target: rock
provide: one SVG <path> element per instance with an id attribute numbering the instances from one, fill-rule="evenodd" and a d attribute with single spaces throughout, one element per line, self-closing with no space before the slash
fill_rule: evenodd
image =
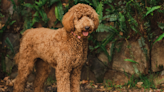
<path id="1" fill-rule="evenodd" d="M 105 74 L 104 79 L 104 83 L 108 83 L 109 87 L 111 83 L 109 82 L 111 82 L 116 85 L 122 85 L 128 82 L 129 79 L 127 78 L 130 77 L 123 72 L 112 70 L 108 70 Z"/>
<path id="2" fill-rule="evenodd" d="M 96 82 L 103 82 L 103 78 L 106 71 L 106 68 L 104 64 L 97 58 L 94 56 L 90 55 L 89 54 L 88 59 L 86 63 L 88 62 L 90 64 L 86 67 L 88 67 L 88 73 L 89 71 L 93 73 L 94 73 L 94 75 L 96 79 L 95 83 Z M 87 72 L 85 71 L 84 71 L 82 72 Z"/>
<path id="3" fill-rule="evenodd" d="M 164 68 L 164 64 L 163 59 L 164 61 L 164 55 L 163 57 L 164 53 L 164 40 L 162 40 L 160 41 L 155 43 L 152 47 L 151 57 L 152 71 L 154 72 L 159 71 Z"/>
<path id="4" fill-rule="evenodd" d="M 146 57 L 143 51 L 138 42 L 139 41 L 130 41 L 126 42 L 120 41 L 122 42 L 117 42 L 115 47 L 116 50 L 113 55 L 112 67 L 110 67 L 114 70 L 125 72 L 132 74 L 135 74 L 139 72 L 141 73 L 145 73 L 145 69 L 147 68 Z M 106 55 L 103 52 L 99 54 L 98 58 L 105 63 L 108 63 L 108 59 Z M 131 59 L 137 62 L 138 64 L 133 63 L 128 61 L 124 61 L 124 59 Z M 112 43 L 109 43 L 108 46 L 109 47 L 107 51 L 109 54 L 110 56 L 110 52 Z M 148 46 L 146 45 L 145 46 L 145 47 L 148 51 Z M 149 55 L 148 52 L 147 50 L 147 55 Z M 117 50 L 120 49 L 120 51 Z M 121 45 L 118 45 L 119 44 Z"/>
<path id="5" fill-rule="evenodd" d="M 164 75 L 164 69 L 161 73 L 161 77 L 162 76 Z"/>
<path id="6" fill-rule="evenodd" d="M 88 66 L 84 65 L 81 71 L 81 80 L 92 80 L 96 82 L 97 81 L 93 72 L 91 72 Z"/>
<path id="7" fill-rule="evenodd" d="M 104 54 L 106 53 L 100 53 L 98 57 L 100 61 L 101 60 L 104 64 L 107 64 L 108 60 L 108 57 Z M 110 53 L 109 54 L 110 56 Z"/>

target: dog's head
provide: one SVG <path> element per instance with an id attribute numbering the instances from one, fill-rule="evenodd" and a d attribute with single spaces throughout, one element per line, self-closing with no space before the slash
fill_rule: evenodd
<path id="1" fill-rule="evenodd" d="M 84 4 L 78 4 L 74 6 L 64 15 L 64 16 L 62 21 L 63 25 L 67 32 L 71 32 L 75 35 L 79 36 L 80 37 L 87 37 L 89 33 L 90 33 L 96 30 L 99 24 L 98 14 L 96 12 L 91 6 Z"/>

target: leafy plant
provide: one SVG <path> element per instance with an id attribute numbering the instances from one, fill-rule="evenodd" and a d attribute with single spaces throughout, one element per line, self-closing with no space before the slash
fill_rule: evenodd
<path id="1" fill-rule="evenodd" d="M 164 33 L 162 34 L 157 38 L 153 44 L 154 44 L 158 41 L 162 40 L 164 37 Z"/>
<path id="2" fill-rule="evenodd" d="M 153 79 L 153 77 L 154 79 L 153 74 L 148 75 L 150 76 L 140 75 L 139 77 L 139 81 L 142 81 L 144 83 L 142 85 L 145 89 L 150 88 L 156 88 L 154 84 Z"/>
<path id="3" fill-rule="evenodd" d="M 160 8 L 162 6 L 154 6 L 151 8 L 152 7 L 147 7 L 148 12 L 147 10 L 145 17 L 146 16 L 151 13 L 152 16 L 154 14 L 152 12 Z"/>
<path id="4" fill-rule="evenodd" d="M 9 17 L 7 21 L 0 31 L 0 33 L 1 35 L 4 31 L 5 30 L 7 29 L 7 26 L 9 26 L 13 25 L 16 21 L 15 20 L 11 21 L 11 17 L 10 19 Z"/>
<path id="5" fill-rule="evenodd" d="M 155 40 L 153 44 L 154 44 L 158 41 L 162 40 L 164 37 L 164 33 L 162 34 Z M 163 31 L 164 29 L 164 23 L 158 23 L 159 29 L 160 27 Z"/>
<path id="6" fill-rule="evenodd" d="M 7 37 L 5 41 L 5 42 L 9 47 L 9 48 L 15 56 L 15 52 L 13 46 L 8 37 Z"/>
<path id="7" fill-rule="evenodd" d="M 27 8 L 29 8 L 33 11 L 34 11 L 36 12 L 32 15 L 31 13 L 29 16 L 33 15 L 31 16 L 33 17 L 27 17 L 25 20 L 24 25 L 24 29 L 20 32 L 22 33 L 27 29 L 31 28 L 31 26 L 32 28 L 34 24 L 38 22 L 43 24 L 43 26 L 47 27 L 47 25 L 49 20 L 45 11 L 45 8 L 50 7 L 52 4 L 57 3 L 58 3 L 57 9 L 56 7 L 55 10 L 56 12 L 57 10 L 57 14 L 55 11 L 56 15 L 57 19 L 61 21 L 63 12 L 62 7 L 61 1 L 59 0 L 38 0 L 40 1 L 35 0 L 33 4 L 27 3 L 23 3 L 23 6 Z M 61 12 L 58 12 L 59 11 Z"/>
<path id="8" fill-rule="evenodd" d="M 46 4 L 46 0 L 38 0 L 40 1 L 35 1 L 35 3 L 34 4 L 26 3 L 25 2 L 24 6 L 30 8 L 35 11 L 35 14 L 33 16 L 34 18 L 32 20 L 31 26 L 35 25 L 33 24 L 40 21 L 44 21 L 46 23 L 47 23 L 49 19 L 48 19 L 47 15 L 44 10 L 43 6 Z M 41 20 L 40 19 L 41 17 Z"/>
<path id="9" fill-rule="evenodd" d="M 62 21 L 63 16 L 64 14 L 63 7 L 61 2 L 58 2 L 60 3 L 56 6 L 58 7 L 55 7 L 55 15 L 58 20 L 58 21 Z"/>
<path id="10" fill-rule="evenodd" d="M 10 19 L 9 17 L 7 21 L 0 31 L 0 35 L 3 35 L 1 34 L 7 29 L 7 25 L 8 26 L 14 25 L 12 24 L 16 22 L 15 20 L 11 21 L 11 17 Z M 5 57 L 6 55 L 5 54 L 1 52 L 1 64 L 3 72 L 6 72 L 6 70 Z M 11 49 L 13 53 L 15 53 L 13 49 L 13 47 L 9 39 L 8 38 L 4 41 L 10 46 L 10 50 Z M 0 36 L 0 37 L 1 37 L 2 36 Z"/>
<path id="11" fill-rule="evenodd" d="M 46 83 L 48 83 L 52 84 L 56 82 L 56 80 L 54 80 L 52 76 L 49 76 L 47 79 Z"/>

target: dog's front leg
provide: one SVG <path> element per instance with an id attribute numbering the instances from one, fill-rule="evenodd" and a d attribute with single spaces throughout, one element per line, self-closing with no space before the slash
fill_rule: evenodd
<path id="1" fill-rule="evenodd" d="M 81 70 L 81 66 L 79 67 L 77 67 L 72 70 L 71 75 L 71 92 L 80 92 L 80 80 Z"/>
<path id="2" fill-rule="evenodd" d="M 57 87 L 57 92 L 71 92 L 70 89 L 70 72 L 69 74 L 68 69 L 66 69 L 63 67 L 59 68 L 56 68 L 56 73 Z"/>

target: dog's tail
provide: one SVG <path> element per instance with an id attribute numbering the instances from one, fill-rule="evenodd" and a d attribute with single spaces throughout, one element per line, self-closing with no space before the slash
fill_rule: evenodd
<path id="1" fill-rule="evenodd" d="M 15 55 L 14 60 L 17 65 L 19 63 L 19 59 L 20 55 L 19 52 Z M 22 36 L 26 35 L 30 30 L 31 29 L 28 29 L 24 32 L 23 32 Z M 20 40 L 20 45 L 22 42 L 22 40 L 23 36 Z"/>
<path id="2" fill-rule="evenodd" d="M 19 52 L 15 55 L 14 60 L 17 65 L 19 62 Z"/>

